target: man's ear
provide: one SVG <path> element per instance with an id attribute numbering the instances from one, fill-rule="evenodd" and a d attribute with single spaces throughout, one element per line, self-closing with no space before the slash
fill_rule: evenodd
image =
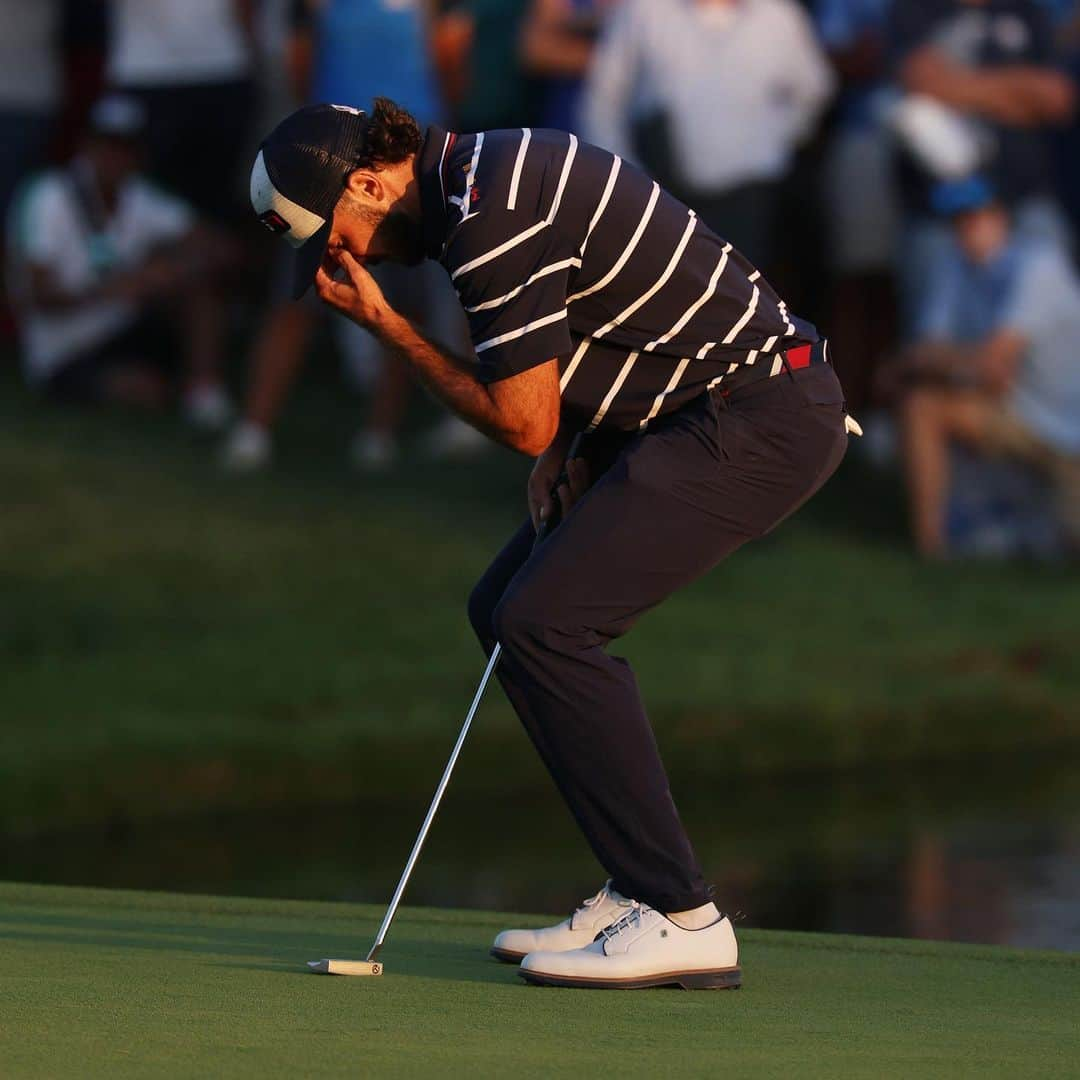
<path id="1" fill-rule="evenodd" d="M 382 201 L 385 191 L 383 184 L 377 173 L 368 170 L 358 169 L 350 173 L 346 186 L 353 196 L 365 203 L 377 204 Z"/>

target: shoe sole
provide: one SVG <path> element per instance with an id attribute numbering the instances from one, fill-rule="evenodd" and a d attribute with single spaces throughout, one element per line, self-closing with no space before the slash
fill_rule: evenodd
<path id="1" fill-rule="evenodd" d="M 672 986 L 678 986 L 685 990 L 708 989 L 738 989 L 741 985 L 741 970 L 737 967 L 708 971 L 671 972 L 628 979 L 601 979 L 560 975 L 520 968 L 518 974 L 527 982 L 534 985 L 591 989 L 639 989 Z"/>
<path id="2" fill-rule="evenodd" d="M 488 951 L 492 957 L 500 962 L 510 964 L 519 964 L 526 954 L 512 951 L 495 947 L 493 947 Z"/>

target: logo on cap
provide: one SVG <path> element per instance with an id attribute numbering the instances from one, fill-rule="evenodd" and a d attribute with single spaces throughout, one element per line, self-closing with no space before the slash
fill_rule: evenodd
<path id="1" fill-rule="evenodd" d="M 259 220 L 275 235 L 280 235 L 289 231 L 292 226 L 276 211 L 271 209 L 264 212 L 259 216 Z"/>

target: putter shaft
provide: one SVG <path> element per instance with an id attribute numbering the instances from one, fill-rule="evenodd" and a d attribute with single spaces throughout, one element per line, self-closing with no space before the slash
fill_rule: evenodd
<path id="1" fill-rule="evenodd" d="M 465 720 L 427 813 L 381 925 L 373 945 L 366 958 L 369 963 L 375 959 L 381 948 L 428 833 L 442 799 L 487 685 L 498 663 L 501 653 L 501 646 L 496 643 Z"/>
<path id="2" fill-rule="evenodd" d="M 403 871 L 373 944 L 366 958 L 369 963 L 375 959 L 381 949 L 444 794 L 472 723 L 489 681 L 499 662 L 502 650 L 500 644 L 496 643 L 493 650 L 465 720 Z M 566 460 L 577 457 L 583 440 L 583 433 L 577 433 L 574 438 L 566 455 Z M 551 521 L 544 521 L 538 530 L 533 550 L 540 545 L 549 533 Z M 553 494 L 567 478 L 565 465 L 553 489 Z"/>

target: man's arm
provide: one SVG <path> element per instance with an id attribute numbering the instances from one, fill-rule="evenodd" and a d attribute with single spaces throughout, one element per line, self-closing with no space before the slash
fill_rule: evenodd
<path id="1" fill-rule="evenodd" d="M 1003 395 L 1012 383 L 1027 345 L 1026 337 L 1013 329 L 1001 329 L 979 342 L 967 345 L 938 341 L 929 341 L 912 346 L 906 358 L 904 373 L 911 376 L 952 379 L 960 377 L 976 383 L 995 395 Z"/>
<path id="2" fill-rule="evenodd" d="M 979 114 L 1001 123 L 1020 126 L 1031 126 L 1066 122 L 1075 105 L 1075 89 L 1067 77 L 1049 67 L 1007 66 L 977 69 L 958 64 L 933 45 L 924 45 L 911 53 L 900 66 L 900 81 L 907 90 L 928 96 L 963 112 Z"/>
<path id="3" fill-rule="evenodd" d="M 408 320 L 392 309 L 370 274 L 349 254 L 342 251 L 338 258 L 348 280 L 335 282 L 325 263 L 316 276 L 316 289 L 321 299 L 370 331 L 405 360 L 434 395 L 465 420 L 500 443 L 535 458 L 553 442 L 559 427 L 560 401 L 558 364 L 556 358 L 513 376 L 486 385 L 478 380 L 476 364 L 455 356 L 429 342 Z"/>

